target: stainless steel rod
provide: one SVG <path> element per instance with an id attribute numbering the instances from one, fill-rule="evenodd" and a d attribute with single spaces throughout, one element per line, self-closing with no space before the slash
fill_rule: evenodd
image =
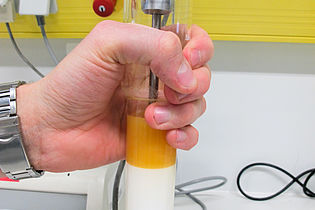
<path id="1" fill-rule="evenodd" d="M 158 97 L 159 83 L 159 79 L 151 70 L 150 72 L 149 89 L 149 98 L 150 100 L 157 99 Z M 162 16 L 159 14 L 153 14 L 152 17 L 152 27 L 157 29 L 161 29 L 162 20 Z"/>

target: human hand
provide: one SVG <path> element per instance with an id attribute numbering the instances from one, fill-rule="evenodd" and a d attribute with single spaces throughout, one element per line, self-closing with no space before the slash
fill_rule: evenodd
<path id="1" fill-rule="evenodd" d="M 134 64 L 149 65 L 152 70 L 165 84 L 165 93 L 168 103 L 163 105 L 152 104 L 146 109 L 145 118 L 151 128 L 167 130 L 167 141 L 173 147 L 187 150 L 192 148 L 198 141 L 198 131 L 190 125 L 205 111 L 206 103 L 203 96 L 210 86 L 210 73 L 207 63 L 213 55 L 213 47 L 212 42 L 205 31 L 194 25 L 190 31 L 191 39 L 183 50 L 179 39 L 175 34 L 139 25 L 126 24 L 109 21 L 104 21 L 96 26 L 92 32 L 45 78 L 37 82 L 18 87 L 17 98 L 18 115 L 20 116 L 25 147 L 31 163 L 37 170 L 60 172 L 93 168 L 125 158 L 125 98 L 120 87 L 127 64 Z"/>

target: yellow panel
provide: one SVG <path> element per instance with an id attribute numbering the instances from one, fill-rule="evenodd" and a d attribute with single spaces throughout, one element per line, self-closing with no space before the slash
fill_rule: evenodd
<path id="1" fill-rule="evenodd" d="M 298 42 L 315 43 L 315 0 L 309 0 L 238 0 L 206 0 L 202 4 L 195 2 L 194 9 L 193 22 L 197 23 L 208 31 L 214 39 L 225 40 L 259 41 Z"/>
<path id="2" fill-rule="evenodd" d="M 88 32 L 92 30 L 95 25 L 99 22 L 106 19 L 97 16 L 94 12 L 92 7 L 93 1 L 91 0 L 57 0 L 59 10 L 56 14 L 48 16 L 46 19 L 46 27 L 47 35 L 52 38 L 83 38 Z M 32 38 L 41 37 L 39 28 L 37 24 L 36 20 L 34 16 L 17 16 L 15 22 L 11 24 L 12 30 L 15 36 L 21 38 Z M 118 21 L 122 21 L 123 17 L 123 0 L 118 0 L 116 7 L 114 12 L 109 19 Z M 8 37 L 5 28 L 4 24 L 0 24 L 0 37 Z"/>
<path id="3" fill-rule="evenodd" d="M 193 23 L 197 24 L 206 29 L 213 39 L 218 40 L 259 41 L 291 42 L 310 43 L 315 43 L 315 0 L 193 0 Z M 59 10 L 57 14 L 48 17 L 46 27 L 48 32 L 48 36 L 52 38 L 82 38 L 99 22 L 103 20 L 95 15 L 92 9 L 92 0 L 58 0 Z M 17 37 L 23 37 L 27 38 L 40 37 L 35 18 L 30 16 L 18 16 L 15 23 L 12 24 L 12 29 Z M 113 20 L 122 21 L 123 13 L 123 0 L 119 0 L 114 14 L 109 18 Z M 0 37 L 7 37 L 3 24 L 0 24 Z"/>

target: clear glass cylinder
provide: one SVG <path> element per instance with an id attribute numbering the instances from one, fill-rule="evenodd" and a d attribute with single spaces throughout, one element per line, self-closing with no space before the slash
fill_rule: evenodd
<path id="1" fill-rule="evenodd" d="M 166 140 L 166 131 L 152 129 L 146 122 L 143 115 L 146 107 L 153 102 L 152 100 L 135 98 L 128 99 L 127 132 L 126 160 L 125 193 L 125 210 L 173 210 L 174 206 L 175 172 L 176 174 L 176 150 L 169 145 Z"/>
<path id="2" fill-rule="evenodd" d="M 174 206 L 175 174 L 176 176 L 176 150 L 169 145 L 166 140 L 166 131 L 152 129 L 146 122 L 144 118 L 144 114 L 147 107 L 151 104 L 157 102 L 164 102 L 165 100 L 163 92 L 164 86 L 160 80 L 158 83 L 158 90 L 155 98 L 150 98 L 150 68 L 147 66 L 133 64 L 128 66 L 122 86 L 127 97 L 127 122 L 126 145 L 126 161 L 125 188 L 125 195 L 124 210 L 173 210 Z"/>
<path id="3" fill-rule="evenodd" d="M 169 145 L 166 140 L 166 131 L 156 130 L 148 126 L 144 118 L 145 108 L 155 102 L 165 101 L 163 90 L 164 86 L 154 74 L 150 70 L 149 66 L 131 64 L 126 67 L 125 76 L 122 86 L 127 98 L 127 118 L 126 155 L 125 198 L 125 210 L 174 210 L 175 183 L 176 169 L 176 150 Z M 178 35 L 183 46 L 189 41 L 189 29 L 191 21 L 191 13 L 190 0 L 125 0 L 124 15 L 125 22 L 141 24 L 163 30 L 171 31 Z"/>
<path id="4" fill-rule="evenodd" d="M 192 18 L 191 8 L 192 10 L 191 4 L 191 0 L 124 0 L 124 22 L 129 23 L 135 23 L 148 26 L 152 26 L 152 14 L 162 14 L 163 26 L 167 26 L 177 24 L 181 24 L 189 26 L 191 25 Z"/>

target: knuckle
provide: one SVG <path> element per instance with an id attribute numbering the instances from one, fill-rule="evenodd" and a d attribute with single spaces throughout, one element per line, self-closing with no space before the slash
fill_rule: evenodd
<path id="1" fill-rule="evenodd" d="M 214 45 L 212 40 L 208 33 L 204 31 L 205 32 L 203 36 L 202 37 L 204 38 L 202 38 L 204 42 L 208 48 L 209 50 L 213 51 L 214 49 Z"/>
<path id="2" fill-rule="evenodd" d="M 164 94 L 167 99 L 167 100 L 169 103 L 174 105 L 179 104 L 179 100 L 178 97 L 177 97 L 175 92 L 167 86 L 165 86 L 164 89 Z"/>
<path id="3" fill-rule="evenodd" d="M 96 25 L 91 32 L 87 37 L 87 38 L 91 44 L 92 43 L 95 48 L 97 49 L 101 46 L 107 45 L 107 43 L 111 43 L 112 45 L 113 41 L 115 44 L 119 43 L 119 40 L 113 40 L 114 35 L 115 31 L 110 34 L 109 35 L 108 31 L 113 31 L 113 29 L 118 28 L 118 27 L 120 23 L 118 23 L 114 21 L 108 20 L 104 20 Z"/>
<path id="4" fill-rule="evenodd" d="M 212 40 L 209 36 L 208 34 L 200 38 L 200 42 L 198 43 L 202 44 L 202 49 L 204 50 L 204 54 L 203 61 L 207 63 L 209 61 L 210 61 L 214 54 L 214 45 Z"/>
<path id="5" fill-rule="evenodd" d="M 190 121 L 194 120 L 195 117 L 194 117 L 196 114 L 197 108 L 196 103 L 188 103 L 185 105 L 186 107 L 185 113 L 187 113 L 186 123 L 187 121 L 192 122 Z"/>
<path id="6" fill-rule="evenodd" d="M 208 46 L 211 51 L 214 51 L 214 45 L 212 39 L 208 36 L 206 36 Z"/>
<path id="7" fill-rule="evenodd" d="M 190 150 L 195 147 L 198 143 L 199 137 L 199 133 L 197 129 L 192 126 L 187 126 L 187 129 L 190 129 L 191 133 L 190 134 L 190 139 L 189 137 L 190 141 L 189 143 L 185 148 L 185 150 L 188 150 L 186 151 Z"/>
<path id="8" fill-rule="evenodd" d="M 92 33 L 96 34 L 96 35 L 100 34 L 99 35 L 104 33 L 104 30 L 108 30 L 109 25 L 109 21 L 108 20 L 104 20 L 106 21 L 103 21 L 99 23 L 93 28 Z"/>
<path id="9" fill-rule="evenodd" d="M 117 22 L 110 20 L 106 20 L 99 22 L 95 27 L 94 29 L 99 30 L 103 30 L 109 27 L 113 27 L 116 23 L 117 25 Z"/>
<path id="10" fill-rule="evenodd" d="M 163 32 L 160 38 L 159 43 L 159 48 L 162 54 L 163 53 L 169 55 L 169 54 L 173 54 L 173 56 L 177 56 L 178 53 L 181 52 L 182 47 L 179 39 L 177 35 L 172 32 L 165 31 L 167 32 Z"/>
<path id="11" fill-rule="evenodd" d="M 159 36 L 156 48 L 157 50 L 157 54 L 156 58 L 160 58 L 159 59 L 155 59 L 151 62 L 151 66 L 154 72 L 161 78 L 163 78 L 165 83 L 167 83 L 174 80 L 174 79 L 169 77 L 169 72 L 166 72 L 167 63 L 168 64 L 173 65 L 174 62 L 179 65 L 177 61 L 175 60 L 180 60 L 178 56 L 182 56 L 182 50 L 181 45 L 179 39 L 174 33 L 166 31 L 160 31 L 161 35 Z"/>

